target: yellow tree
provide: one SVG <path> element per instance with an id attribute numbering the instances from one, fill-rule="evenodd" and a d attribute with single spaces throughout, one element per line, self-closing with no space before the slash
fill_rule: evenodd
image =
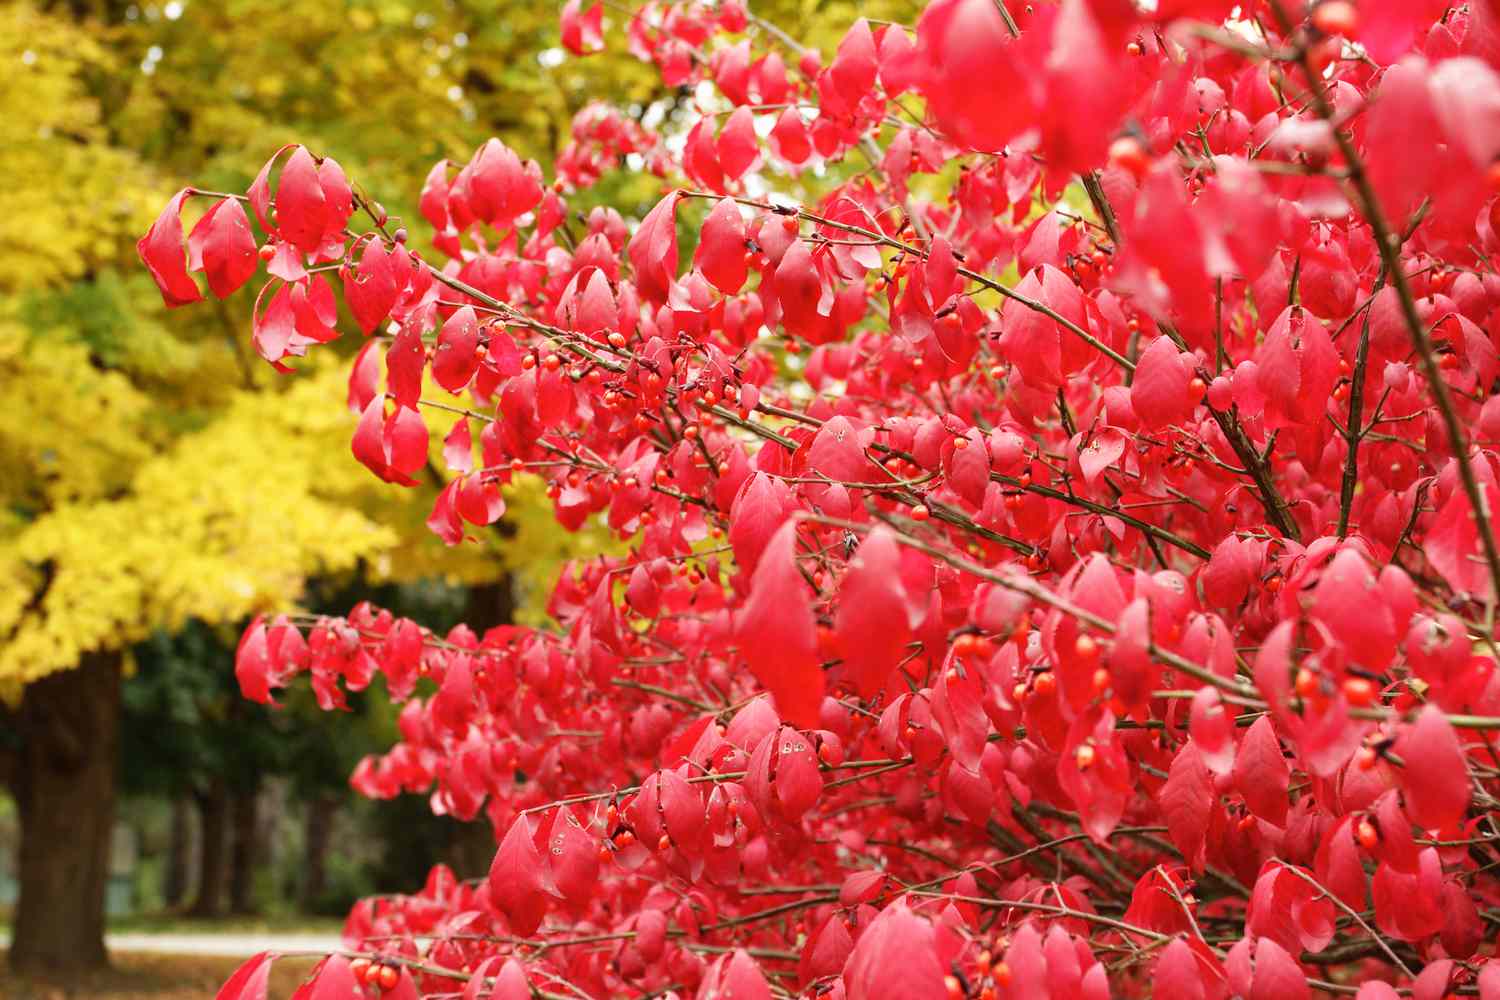
<path id="1" fill-rule="evenodd" d="M 432 490 L 414 490 L 399 511 L 353 460 L 331 463 L 353 428 L 329 402 L 344 391 L 337 366 L 284 379 L 249 361 L 242 307 L 202 316 L 168 317 L 134 259 L 133 244 L 163 195 L 163 177 L 192 169 L 242 190 L 278 135 L 313 131 L 365 177 L 409 177 L 434 157 L 466 150 L 495 130 L 523 130 L 536 149 L 548 146 L 570 109 L 567 89 L 515 68 L 507 45 L 531 48 L 550 11 L 507 21 L 460 3 L 434 19 L 417 4 L 379 3 L 336 9 L 308 0 L 296 3 L 126 5 L 81 3 L 57 12 L 20 4 L 0 8 L 0 84 L 9 105 L 0 123 L 0 170 L 28 180 L 0 192 L 0 382 L 0 588 L 0 722 L 9 730 L 0 759 L 22 819 L 21 891 L 11 951 L 12 965 L 42 972 L 77 969 L 104 962 L 102 905 L 114 798 L 119 690 L 127 648 L 150 631 L 196 618 L 218 623 L 294 606 L 307 578 L 353 570 L 410 576 L 439 571 L 466 581 L 493 580 L 508 571 L 491 547 L 444 552 L 421 525 Z M 415 149 L 407 127 L 419 129 L 431 145 Z"/>

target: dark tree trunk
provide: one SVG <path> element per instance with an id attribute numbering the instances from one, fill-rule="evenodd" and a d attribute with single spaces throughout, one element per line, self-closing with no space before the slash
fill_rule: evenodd
<path id="1" fill-rule="evenodd" d="M 192 854 L 191 805 L 187 799 L 179 798 L 173 801 L 168 851 L 165 867 L 163 890 L 164 901 L 168 907 L 175 908 L 183 903 L 188 894 L 190 875 L 190 861 Z"/>
<path id="2" fill-rule="evenodd" d="M 211 917 L 219 915 L 226 872 L 226 835 L 229 817 L 230 798 L 222 781 L 216 779 L 207 792 L 198 794 L 197 799 L 200 814 L 201 846 L 197 897 L 189 913 L 197 917 Z"/>
<path id="3" fill-rule="evenodd" d="M 494 581 L 469 587 L 465 606 L 464 621 L 477 633 L 482 636 L 487 629 L 501 625 L 512 624 L 514 620 L 515 598 L 511 575 L 507 572 Z"/>
<path id="4" fill-rule="evenodd" d="M 108 965 L 104 942 L 104 914 L 114 816 L 120 709 L 121 656 L 117 651 L 86 654 L 78 668 L 54 674 L 27 686 L 16 719 L 20 742 L 12 783 L 20 818 L 19 893 L 9 958 L 14 970 L 35 974 L 66 975 Z"/>
<path id="5" fill-rule="evenodd" d="M 338 800 L 334 795 L 320 794 L 311 799 L 307 804 L 305 820 L 305 851 L 304 874 L 301 889 L 301 902 L 304 909 L 313 910 L 327 887 L 326 862 Z"/>
<path id="6" fill-rule="evenodd" d="M 231 912 L 237 914 L 253 913 L 253 878 L 257 856 L 258 826 L 258 790 L 253 788 L 235 795 L 232 804 L 231 843 L 231 866 L 229 886 L 229 902 Z"/>

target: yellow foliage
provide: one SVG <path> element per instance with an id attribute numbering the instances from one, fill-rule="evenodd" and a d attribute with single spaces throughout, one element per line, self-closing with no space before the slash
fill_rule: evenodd
<path id="1" fill-rule="evenodd" d="M 0 169 L 9 180 L 0 191 L 0 291 L 74 278 L 105 263 L 117 261 L 150 219 L 152 200 L 146 176 L 135 156 L 106 144 L 99 105 L 82 84 L 83 75 L 117 70 L 117 59 L 88 32 L 66 20 L 39 12 L 28 3 L 0 5 L 0 93 L 5 94 L 5 111 L 0 116 Z"/>

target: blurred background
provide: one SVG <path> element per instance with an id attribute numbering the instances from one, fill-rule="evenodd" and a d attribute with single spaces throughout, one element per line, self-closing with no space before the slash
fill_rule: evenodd
<path id="1" fill-rule="evenodd" d="M 176 188 L 243 191 L 277 147 L 295 141 L 339 160 L 353 181 L 410 224 L 413 245 L 431 253 L 414 201 L 429 167 L 444 156 L 462 162 L 490 135 L 549 168 L 576 111 L 595 98 L 667 127 L 692 92 L 662 87 L 656 72 L 625 52 L 621 7 L 606 12 L 607 51 L 584 61 L 565 57 L 558 43 L 558 6 L 509 0 L 256 0 L 0 4 L 0 780 L 0 947 L 28 933 L 16 896 L 28 874 L 46 887 L 102 882 L 108 931 L 117 936 L 225 931 L 330 933 L 357 896 L 419 887 L 431 864 L 445 860 L 462 876 L 484 873 L 494 848 L 488 826 L 436 818 L 420 795 L 376 804 L 353 796 L 346 779 L 357 759 L 395 740 L 394 711 L 380 689 L 351 697 L 349 712 L 321 713 L 303 684 L 272 710 L 241 699 L 232 676 L 233 647 L 250 615 L 296 608 L 342 613 L 366 598 L 442 631 L 461 619 L 476 628 L 535 619 L 561 563 L 607 543 L 597 535 L 563 535 L 535 484 L 516 487 L 504 521 L 476 542 L 448 550 L 422 526 L 441 476 L 413 491 L 383 485 L 348 455 L 353 418 L 344 407 L 346 365 L 363 341 L 355 328 L 292 376 L 279 375 L 253 355 L 248 328 L 256 281 L 227 301 L 167 313 L 133 246 Z M 828 54 L 846 26 L 868 6 L 779 0 L 754 9 Z M 134 995 L 190 983 L 208 997 L 234 962 L 182 969 L 115 953 Z M 571 205 L 609 204 L 636 218 L 661 194 L 661 179 L 619 168 Z M 60 941 L 59 978 L 85 972 L 104 958 L 64 944 L 83 919 L 59 904 L 34 915 L 30 935 Z M 0 973 L 0 996 L 24 996 L 29 981 Z M 76 996 L 112 996 L 110 983 L 95 979 Z"/>

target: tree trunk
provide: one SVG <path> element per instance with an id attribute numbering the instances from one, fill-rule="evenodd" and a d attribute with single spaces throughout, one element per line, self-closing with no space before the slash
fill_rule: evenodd
<path id="1" fill-rule="evenodd" d="M 190 875 L 190 861 L 192 853 L 191 808 L 189 801 L 183 797 L 173 800 L 168 850 L 164 873 L 163 900 L 170 909 L 182 904 L 188 895 Z"/>
<path id="2" fill-rule="evenodd" d="M 197 897 L 189 913 L 196 917 L 211 917 L 219 915 L 226 871 L 226 829 L 228 824 L 230 799 L 222 780 L 216 779 L 207 792 L 196 796 L 200 813 L 201 848 Z"/>
<path id="3" fill-rule="evenodd" d="M 105 967 L 104 916 L 114 815 L 120 709 L 121 656 L 119 651 L 88 653 L 77 668 L 54 674 L 27 686 L 16 718 L 21 744 L 12 783 L 20 818 L 19 893 L 9 960 L 16 971 L 54 976 Z"/>
<path id="4" fill-rule="evenodd" d="M 256 861 L 258 833 L 258 789 L 254 788 L 240 792 L 233 798 L 231 833 L 231 867 L 229 887 L 229 904 L 233 914 L 248 914 L 253 912 L 253 880 Z"/>
<path id="5" fill-rule="evenodd" d="M 311 910 L 315 908 L 319 898 L 326 891 L 326 859 L 331 840 L 333 824 L 339 800 L 330 794 L 320 794 L 308 801 L 305 822 L 305 852 L 304 877 L 301 894 L 301 902 L 304 909 Z"/>

